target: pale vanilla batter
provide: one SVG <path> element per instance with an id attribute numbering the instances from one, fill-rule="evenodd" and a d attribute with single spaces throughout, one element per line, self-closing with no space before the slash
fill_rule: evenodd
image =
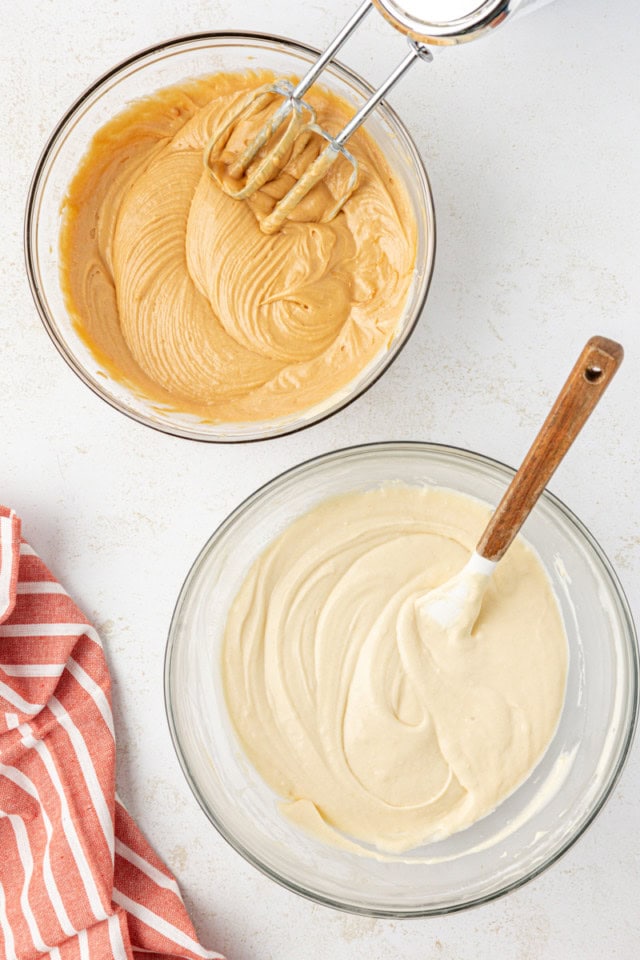
<path id="1" fill-rule="evenodd" d="M 494 572 L 471 636 L 455 636 L 421 621 L 416 600 L 463 568 L 491 513 L 483 503 L 448 490 L 396 486 L 329 499 L 290 525 L 254 563 L 229 612 L 223 651 L 223 677 L 230 716 L 245 751 L 263 778 L 283 798 L 282 811 L 308 830 L 340 843 L 342 835 L 391 853 L 405 851 L 465 828 L 491 811 L 526 778 L 547 747 L 558 721 L 564 697 L 568 647 L 560 612 L 549 581 L 535 553 L 518 538 Z"/>
<path id="2" fill-rule="evenodd" d="M 282 176 L 246 202 L 229 198 L 214 182 L 203 163 L 204 148 L 248 91 L 275 78 L 263 72 L 219 75 L 163 91 L 132 105 L 98 132 L 65 198 L 61 239 L 62 277 L 67 305 L 78 330 L 109 373 L 152 401 L 212 421 L 256 421 L 290 415 L 322 403 L 346 386 L 394 339 L 412 281 L 417 241 L 415 220 L 407 195 L 379 148 L 362 129 L 348 144 L 361 167 L 358 187 L 340 214 L 328 223 L 318 222 L 332 208 L 349 171 L 340 160 L 276 234 L 267 237 L 258 226 L 325 142 L 316 137 L 300 141 Z M 316 86 L 309 96 L 322 126 L 337 133 L 354 109 Z M 238 127 L 229 144 L 229 158 L 254 136 L 265 118 L 259 115 Z"/>

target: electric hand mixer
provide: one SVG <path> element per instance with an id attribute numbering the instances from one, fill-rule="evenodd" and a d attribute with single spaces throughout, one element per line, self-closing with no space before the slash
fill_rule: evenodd
<path id="1" fill-rule="evenodd" d="M 358 163 L 344 145 L 384 97 L 417 60 L 432 61 L 432 55 L 425 42 L 440 45 L 456 44 L 475 38 L 503 22 L 511 13 L 545 0 L 400 0 L 365 0 L 302 79 L 295 86 L 286 78 L 258 87 L 241 100 L 238 109 L 221 131 L 216 133 L 205 149 L 204 163 L 217 185 L 228 195 L 238 200 L 247 199 L 280 173 L 287 162 L 295 142 L 305 134 L 317 134 L 327 143 L 260 225 L 265 233 L 275 233 L 340 156 L 353 168 L 345 186 L 323 218 L 325 222 L 335 218 L 358 185 Z M 374 6 L 379 10 L 394 27 L 407 35 L 410 50 L 408 54 L 337 135 L 333 136 L 317 124 L 314 108 L 303 97 Z M 282 101 L 248 144 L 230 160 L 227 155 L 229 140 L 239 123 L 256 116 L 278 100 Z"/>

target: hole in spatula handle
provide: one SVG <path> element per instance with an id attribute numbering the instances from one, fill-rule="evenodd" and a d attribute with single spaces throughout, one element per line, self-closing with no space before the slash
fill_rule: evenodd
<path id="1" fill-rule="evenodd" d="M 506 491 L 482 536 L 476 549 L 478 554 L 488 560 L 497 561 L 503 556 L 559 464 L 603 394 L 623 359 L 623 347 L 616 342 L 596 335 L 587 342 L 532 445 Z"/>

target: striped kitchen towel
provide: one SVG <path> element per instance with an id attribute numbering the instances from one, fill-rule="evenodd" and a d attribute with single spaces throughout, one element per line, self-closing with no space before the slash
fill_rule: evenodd
<path id="1" fill-rule="evenodd" d="M 11 510 L 0 507 L 0 958 L 28 960 L 46 955 L 53 960 L 129 960 L 141 954 L 206 960 L 221 957 L 200 947 L 175 881 L 115 795 L 115 747 L 108 668 L 98 634 L 29 545 L 20 538 L 20 521 Z"/>

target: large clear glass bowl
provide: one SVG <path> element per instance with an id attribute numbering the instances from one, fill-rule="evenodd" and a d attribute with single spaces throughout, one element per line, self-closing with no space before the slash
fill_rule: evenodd
<path id="1" fill-rule="evenodd" d="M 524 527 L 524 536 L 537 552 L 554 587 L 565 622 L 570 651 L 566 698 L 557 731 L 546 753 L 529 778 L 491 814 L 450 838 L 380 862 L 325 845 L 302 832 L 278 813 L 277 799 L 245 758 L 229 721 L 221 681 L 221 648 L 228 609 L 255 556 L 298 516 L 329 496 L 395 482 L 451 488 L 496 505 L 514 470 L 480 455 L 454 448 L 422 443 L 386 443 L 351 448 L 322 456 L 287 471 L 258 490 L 234 511 L 206 543 L 185 581 L 171 623 L 165 663 L 165 694 L 170 730 L 184 772 L 199 803 L 217 829 L 244 857 L 269 876 L 299 894 L 342 909 L 375 916 L 430 915 L 454 911 L 495 898 L 538 875 L 574 843 L 602 807 L 618 777 L 631 744 L 638 704 L 638 653 L 633 622 L 622 588 L 600 547 L 579 520 L 552 494 L 545 492 Z"/>
<path id="2" fill-rule="evenodd" d="M 130 102 L 186 80 L 219 72 L 267 68 L 280 75 L 303 74 L 319 53 L 308 46 L 274 36 L 239 33 L 214 33 L 175 39 L 139 53 L 110 71 L 84 92 L 59 123 L 41 155 L 29 192 L 25 224 L 26 265 L 33 296 L 47 332 L 68 364 L 92 390 L 118 410 L 146 425 L 179 436 L 206 441 L 231 442 L 265 439 L 299 430 L 335 413 L 364 392 L 383 373 L 407 341 L 423 309 L 431 278 L 435 249 L 435 220 L 429 181 L 417 149 L 402 122 L 390 107 L 383 102 L 367 122 L 367 128 L 378 143 L 407 191 L 416 218 L 418 239 L 415 268 L 403 313 L 393 341 L 372 360 L 353 381 L 323 403 L 295 415 L 259 422 L 235 423 L 207 423 L 194 416 L 163 409 L 118 382 L 100 364 L 79 335 L 68 314 L 60 284 L 59 239 L 62 201 L 73 177 L 96 132 Z M 345 67 L 335 63 L 325 69 L 321 82 L 357 108 L 372 91 L 365 81 Z"/>

